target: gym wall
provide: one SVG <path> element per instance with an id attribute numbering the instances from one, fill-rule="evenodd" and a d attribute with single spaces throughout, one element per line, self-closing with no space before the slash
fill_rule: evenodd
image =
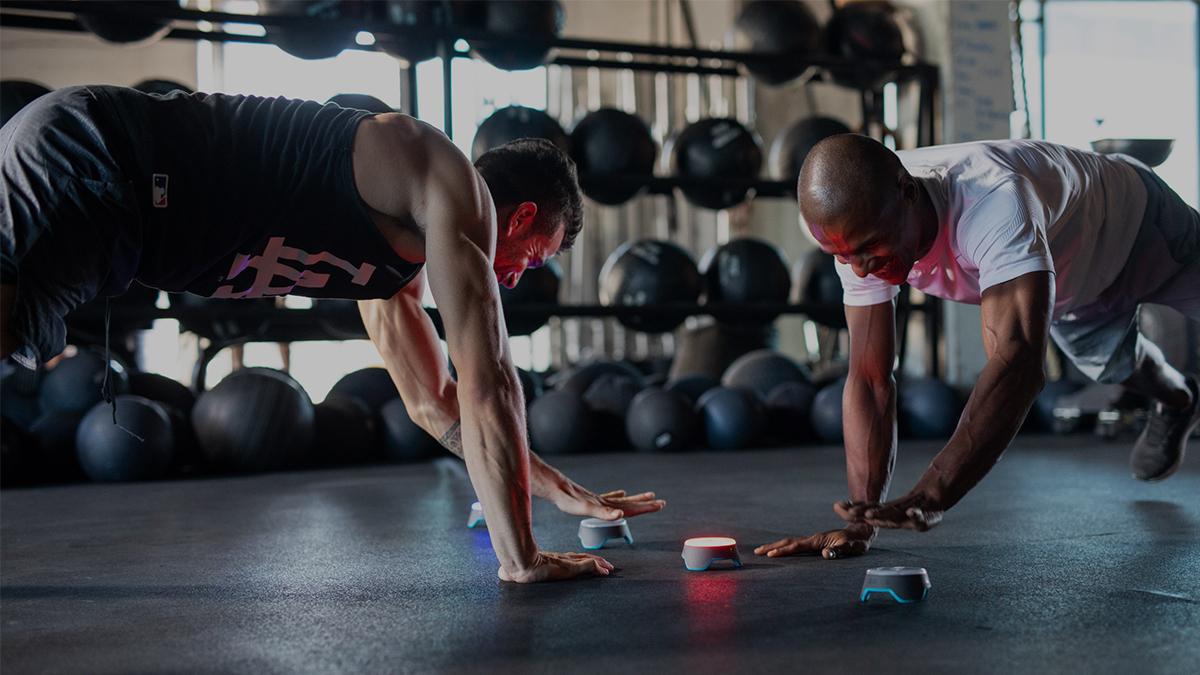
<path id="1" fill-rule="evenodd" d="M 106 84 L 129 86 L 150 78 L 169 79 L 195 88 L 197 76 L 197 51 L 195 43 L 184 40 L 163 40 L 147 45 L 117 45 L 105 42 L 90 33 L 74 33 L 4 28 L 0 30 L 0 79 L 20 79 L 38 82 L 52 89 L 84 84 Z"/>

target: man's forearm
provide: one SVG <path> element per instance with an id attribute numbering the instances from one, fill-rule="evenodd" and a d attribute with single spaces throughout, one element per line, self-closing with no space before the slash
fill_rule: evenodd
<path id="1" fill-rule="evenodd" d="M 518 578 L 535 564 L 538 553 L 531 526 L 530 471 L 527 449 L 522 441 L 524 416 L 519 413 L 519 405 L 513 396 L 474 397 L 463 405 L 463 423 L 459 425 L 467 470 L 488 524 L 493 547 L 501 564 L 513 578 Z"/>
<path id="2" fill-rule="evenodd" d="M 534 495 L 553 501 L 552 497 L 562 492 L 562 485 L 567 479 L 563 474 L 545 462 L 535 453 L 529 450 L 530 476 L 530 489 Z M 460 458 L 464 458 L 461 430 L 461 420 L 456 419 L 446 431 L 438 438 L 438 442 L 449 451 Z"/>
<path id="3" fill-rule="evenodd" d="M 896 457 L 896 389 L 894 380 L 889 376 L 884 382 L 873 382 L 865 378 L 848 377 L 843 402 L 844 429 L 848 484 L 852 501 L 883 502 L 886 498 Z"/>
<path id="4" fill-rule="evenodd" d="M 1040 360 L 1034 366 L 1028 363 L 1029 353 L 1023 357 L 1007 358 L 992 358 L 980 375 L 957 428 L 947 444 L 934 460 L 913 489 L 913 492 L 923 492 L 942 510 L 948 509 L 962 499 L 995 465 L 1018 431 L 1030 407 L 1045 382 Z"/>

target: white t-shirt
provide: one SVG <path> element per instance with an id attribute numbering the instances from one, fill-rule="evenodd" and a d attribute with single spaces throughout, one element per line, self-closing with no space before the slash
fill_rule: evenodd
<path id="1" fill-rule="evenodd" d="M 906 169 L 926 187 L 938 216 L 939 230 L 933 247 L 910 271 L 907 282 L 926 293 L 958 302 L 980 304 L 982 290 L 1032 272 L 1054 272 L 1056 295 L 1053 319 L 1091 302 L 1114 281 L 1131 251 L 1147 201 L 1146 188 L 1132 166 L 1119 159 L 1040 141 L 1015 140 L 966 143 L 897 152 Z M 859 279 L 847 264 L 837 263 L 847 305 L 864 306 L 890 301 L 900 290 L 872 276 Z"/>

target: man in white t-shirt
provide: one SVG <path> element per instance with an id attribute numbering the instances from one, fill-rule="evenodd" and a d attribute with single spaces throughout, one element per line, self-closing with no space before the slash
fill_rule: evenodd
<path id="1" fill-rule="evenodd" d="M 1042 365 L 1049 336 L 1082 371 L 1096 381 L 1122 384 L 1155 400 L 1148 423 L 1131 456 L 1131 471 L 1141 480 L 1161 480 L 1180 466 L 1188 434 L 1200 423 L 1200 381 L 1167 365 L 1160 350 L 1137 331 L 1137 308 L 1143 301 L 1167 305 L 1200 320 L 1200 216 L 1147 167 L 1131 157 L 1102 155 L 1037 141 L 1001 141 L 942 146 L 894 153 L 869 137 L 848 134 L 826 138 L 809 153 L 798 183 L 801 216 L 823 250 L 837 257 L 850 336 L 850 362 L 843 403 L 850 500 L 834 505 L 848 527 L 760 546 L 755 552 L 773 556 L 812 552 L 830 558 L 864 554 L 880 527 L 928 530 L 992 468 L 1012 440 L 1045 381 Z M 915 486 L 898 500 L 885 501 L 896 454 L 895 320 L 893 300 L 904 282 L 933 296 L 981 305 L 983 340 L 988 358 L 954 434 Z"/>

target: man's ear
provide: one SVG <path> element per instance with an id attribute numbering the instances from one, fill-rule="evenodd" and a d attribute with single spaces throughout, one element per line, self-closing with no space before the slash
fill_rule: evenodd
<path id="1" fill-rule="evenodd" d="M 515 207 L 506 224 L 506 234 L 510 236 L 517 234 L 528 232 L 532 227 L 537 211 L 537 205 L 532 202 L 523 202 Z"/>

